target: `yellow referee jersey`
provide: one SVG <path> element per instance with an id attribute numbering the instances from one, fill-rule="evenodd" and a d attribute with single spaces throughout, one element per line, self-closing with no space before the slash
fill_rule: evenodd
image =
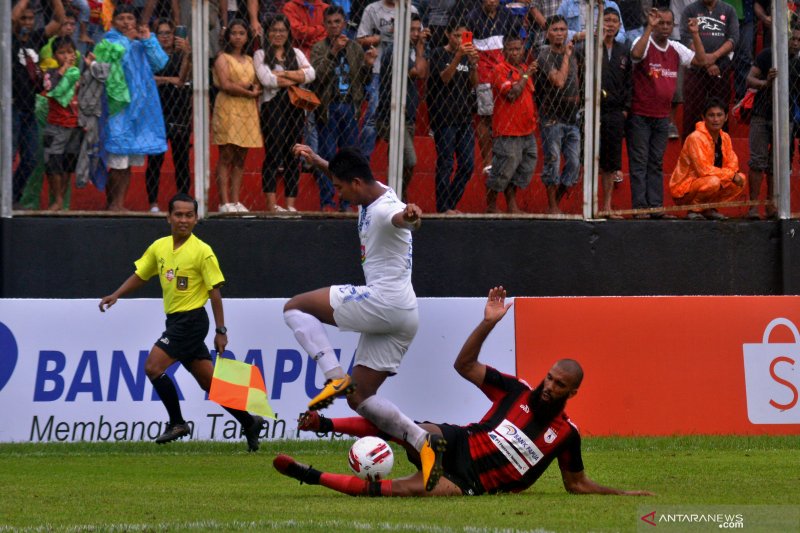
<path id="1" fill-rule="evenodd" d="M 211 247 L 192 234 L 178 249 L 173 250 L 173 237 L 169 236 L 156 240 L 135 263 L 137 276 L 144 280 L 148 280 L 157 274 L 162 288 L 165 312 L 169 314 L 193 310 L 204 306 L 209 297 L 208 292 L 215 286 L 225 281 L 217 259 Z"/>

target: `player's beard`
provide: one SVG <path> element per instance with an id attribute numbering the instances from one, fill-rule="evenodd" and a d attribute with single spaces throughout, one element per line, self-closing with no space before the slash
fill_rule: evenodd
<path id="1" fill-rule="evenodd" d="M 564 410 L 567 401 L 567 397 L 563 397 L 558 399 L 552 399 L 549 401 L 542 400 L 541 395 L 544 384 L 543 380 L 530 394 L 530 404 L 533 410 L 535 421 L 542 424 L 547 424 L 555 418 L 560 413 Z"/>

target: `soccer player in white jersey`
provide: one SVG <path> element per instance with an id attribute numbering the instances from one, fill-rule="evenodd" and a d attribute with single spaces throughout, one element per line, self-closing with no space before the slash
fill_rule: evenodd
<path id="1" fill-rule="evenodd" d="M 421 210 L 418 206 L 401 202 L 394 191 L 374 179 L 367 159 L 355 146 L 342 149 L 327 163 L 306 145 L 295 145 L 294 153 L 329 175 L 341 199 L 360 206 L 358 228 L 361 247 L 361 259 L 366 286 L 336 285 L 293 296 L 284 307 L 284 318 L 300 344 L 317 363 L 327 379 L 325 387 L 308 405 L 310 411 L 327 407 L 338 396 L 346 395 L 351 408 L 390 435 L 407 442 L 420 452 L 424 482 L 428 492 L 435 487 L 442 472 L 441 458 L 447 443 L 440 435 L 429 434 L 405 415 L 392 402 L 376 395 L 377 391 L 386 378 L 396 373 L 401 361 L 417 331 L 419 319 L 416 297 L 411 282 L 412 256 L 412 232 L 421 226 Z M 361 333 L 351 377 L 346 374 L 336 356 L 322 323 L 333 325 L 344 331 L 355 331 Z"/>

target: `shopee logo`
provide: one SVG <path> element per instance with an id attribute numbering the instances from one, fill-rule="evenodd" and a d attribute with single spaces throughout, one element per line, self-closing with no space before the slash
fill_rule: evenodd
<path id="1" fill-rule="evenodd" d="M 785 318 L 775 318 L 766 327 L 761 344 L 743 344 L 748 419 L 754 424 L 800 424 L 800 405 L 798 405 L 800 381 L 800 334 L 794 323 Z M 770 343 L 770 334 L 778 326 L 788 328 L 794 336 L 794 343 Z"/>

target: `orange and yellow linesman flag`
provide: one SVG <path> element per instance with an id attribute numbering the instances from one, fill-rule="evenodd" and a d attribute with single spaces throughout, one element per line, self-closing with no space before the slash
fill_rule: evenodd
<path id="1" fill-rule="evenodd" d="M 242 362 L 217 356 L 209 394 L 209 399 L 225 407 L 247 411 L 256 414 L 275 419 L 276 417 L 268 402 L 264 380 L 258 367 Z"/>

